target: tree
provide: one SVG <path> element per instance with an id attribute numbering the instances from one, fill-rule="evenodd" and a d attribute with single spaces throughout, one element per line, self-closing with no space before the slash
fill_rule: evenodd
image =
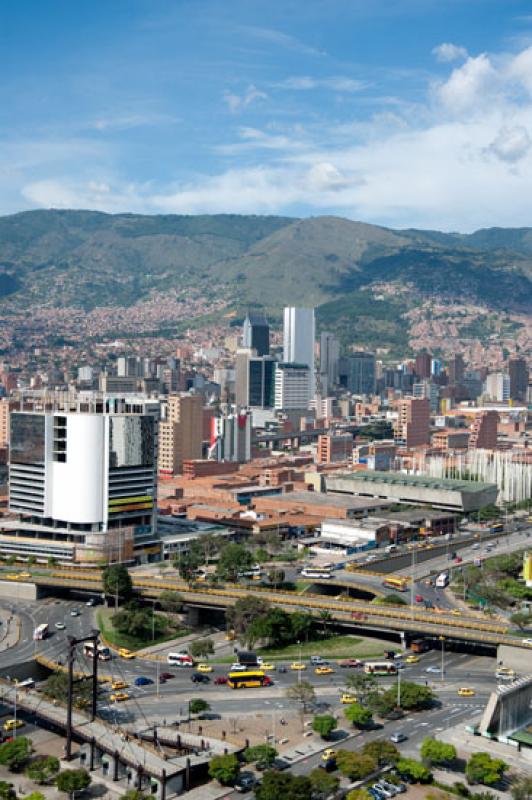
<path id="1" fill-rule="evenodd" d="M 257 619 L 267 614 L 270 607 L 269 603 L 261 597 L 248 595 L 237 600 L 234 606 L 227 608 L 226 613 L 227 627 L 233 629 L 237 638 L 240 638 L 253 622 Z"/>
<path id="2" fill-rule="evenodd" d="M 346 800 L 372 800 L 372 797 L 369 792 L 363 789 L 354 789 L 349 792 L 346 797 Z"/>
<path id="3" fill-rule="evenodd" d="M 281 772 L 273 770 L 265 772 L 261 783 L 255 790 L 255 794 L 256 800 L 280 800 L 285 798 L 292 800 L 311 800 L 311 784 L 309 778 L 301 776 L 295 776 L 288 772 Z"/>
<path id="4" fill-rule="evenodd" d="M 308 641 L 309 635 L 312 630 L 314 622 L 314 618 L 310 613 L 297 611 L 290 615 L 290 620 L 292 629 L 293 639 L 298 640 L 304 640 Z"/>
<path id="5" fill-rule="evenodd" d="M 281 569 L 277 568 L 273 568 L 268 571 L 268 579 L 270 583 L 277 587 L 285 581 L 285 571 Z"/>
<path id="6" fill-rule="evenodd" d="M 433 778 L 431 771 L 424 765 L 414 759 L 406 758 L 401 758 L 396 764 L 396 769 L 399 774 L 415 782 L 426 784 L 427 783 L 431 783 Z"/>
<path id="7" fill-rule="evenodd" d="M 532 777 L 524 777 L 513 782 L 511 788 L 512 800 L 532 800 Z"/>
<path id="8" fill-rule="evenodd" d="M 521 630 L 525 630 L 530 626 L 532 626 L 532 616 L 527 613 L 518 612 L 510 615 L 510 622 Z"/>
<path id="9" fill-rule="evenodd" d="M 214 653 L 214 644 L 213 640 L 209 638 L 199 639 L 193 642 L 190 646 L 190 651 L 191 655 L 195 658 L 206 658 Z"/>
<path id="10" fill-rule="evenodd" d="M 121 564 L 113 564 L 104 569 L 102 575 L 103 588 L 106 595 L 117 596 L 124 601 L 131 599 L 133 592 L 133 586 L 130 574 L 125 566 Z"/>
<path id="11" fill-rule="evenodd" d="M 258 766 L 263 769 L 271 766 L 277 755 L 277 750 L 272 746 L 265 744 L 260 744 L 255 746 L 246 748 L 243 755 L 246 762 L 251 763 L 256 762 Z"/>
<path id="12" fill-rule="evenodd" d="M 407 681 L 401 681 L 401 707 L 405 710 L 420 710 L 428 708 L 433 704 L 435 697 L 433 692 L 429 687 L 411 682 Z M 383 693 L 384 698 L 389 699 L 395 706 L 398 694 L 397 689 L 397 684 Z"/>
<path id="13" fill-rule="evenodd" d="M 199 567 L 205 563 L 205 557 L 200 544 L 198 541 L 193 541 L 190 546 L 188 552 L 181 554 L 173 562 L 173 566 L 177 569 L 179 574 L 182 579 L 189 583 L 195 582 L 195 574 Z"/>
<path id="14" fill-rule="evenodd" d="M 362 750 L 363 754 L 371 756 L 376 761 L 379 766 L 384 766 L 390 764 L 395 764 L 400 758 L 400 753 L 397 747 L 391 742 L 384 739 L 376 739 L 376 740 L 366 743 Z"/>
<path id="15" fill-rule="evenodd" d="M 19 772 L 26 767 L 30 759 L 32 750 L 31 741 L 25 737 L 19 737 L 9 742 L 0 745 L 0 764 L 8 767 L 9 771 L 14 772 Z"/>
<path id="16" fill-rule="evenodd" d="M 164 590 L 159 596 L 159 601 L 162 609 L 168 613 L 178 613 L 182 610 L 183 604 L 182 598 L 178 592 L 171 590 Z"/>
<path id="17" fill-rule="evenodd" d="M 60 762 L 56 757 L 50 756 L 43 756 L 35 759 L 30 763 L 25 772 L 26 776 L 35 782 L 42 785 L 51 782 L 56 776 L 60 769 Z"/>
<path id="18" fill-rule="evenodd" d="M 508 766 L 502 759 L 492 758 L 488 753 L 482 752 L 477 752 L 472 754 L 467 763 L 466 768 L 466 777 L 469 784 L 484 784 L 490 786 L 501 780 L 505 771 L 507 770 Z"/>
<path id="19" fill-rule="evenodd" d="M 312 727 L 314 731 L 320 734 L 323 739 L 328 739 L 333 731 L 337 728 L 337 721 L 335 717 L 331 715 L 318 715 L 313 718 Z"/>
<path id="20" fill-rule="evenodd" d="M 50 699 L 64 703 L 67 695 L 67 691 L 68 679 L 66 673 L 60 671 L 56 671 L 47 678 L 43 688 L 43 694 Z M 85 708 L 90 705 L 92 696 L 92 679 L 88 677 L 89 678 L 76 680 L 73 685 L 73 702 L 76 707 L 81 708 Z"/>
<path id="21" fill-rule="evenodd" d="M 334 792 L 338 789 L 339 784 L 339 780 L 336 776 L 332 775 L 325 770 L 320 768 L 316 768 L 310 772 L 308 777 L 311 785 L 311 793 L 313 800 L 325 800 Z"/>
<path id="22" fill-rule="evenodd" d="M 386 595 L 381 597 L 377 597 L 372 600 L 372 603 L 379 605 L 390 605 L 392 606 L 407 605 L 407 601 L 399 595 L 393 593 Z"/>
<path id="23" fill-rule="evenodd" d="M 0 796 L 1 800 L 15 800 L 16 796 L 16 792 L 14 788 L 12 783 L 9 783 L 5 781 L 0 781 Z"/>
<path id="24" fill-rule="evenodd" d="M 269 560 L 269 555 L 267 551 L 263 548 L 258 548 L 256 549 L 254 554 L 254 558 L 257 563 L 263 563 Z"/>
<path id="25" fill-rule="evenodd" d="M 283 608 L 271 608 L 265 615 L 254 620 L 247 631 L 247 636 L 251 636 L 257 640 L 263 640 L 270 646 L 275 646 L 279 647 L 289 643 L 294 639 L 291 621 L 291 616 Z"/>
<path id="26" fill-rule="evenodd" d="M 87 788 L 90 784 L 92 780 L 90 773 L 86 770 L 82 768 L 66 770 L 59 773 L 56 779 L 56 785 L 59 791 L 69 794 L 72 798 L 75 796 L 73 792 L 79 792 Z"/>
<path id="27" fill-rule="evenodd" d="M 152 608 L 140 607 L 136 602 L 131 602 L 124 608 L 112 615 L 111 620 L 115 628 L 118 632 L 144 640 L 158 637 L 164 635 L 168 626 L 168 620 L 164 615 L 156 614 Z"/>
<path id="28" fill-rule="evenodd" d="M 299 683 L 297 683 L 287 688 L 286 695 L 288 698 L 300 703 L 305 711 L 315 700 L 315 692 L 314 688 L 310 682 L 303 680 Z"/>
<path id="29" fill-rule="evenodd" d="M 45 796 L 42 792 L 36 791 L 34 791 L 23 797 L 22 800 L 46 800 Z"/>
<path id="30" fill-rule="evenodd" d="M 378 683 L 376 677 L 371 674 L 360 673 L 356 672 L 348 676 L 346 682 L 347 688 L 355 694 L 359 701 L 364 705 L 367 701 L 368 697 L 376 692 L 378 688 Z"/>
<path id="31" fill-rule="evenodd" d="M 208 769 L 209 777 L 217 781 L 222 785 L 231 785 L 237 778 L 240 771 L 240 764 L 235 754 L 225 754 L 227 755 L 216 756 L 210 761 Z"/>
<path id="32" fill-rule="evenodd" d="M 216 569 L 216 573 L 221 579 L 232 582 L 236 582 L 239 573 L 249 570 L 252 566 L 254 561 L 253 555 L 244 545 L 233 543 L 229 543 L 220 552 L 219 558 Z"/>
<path id="33" fill-rule="evenodd" d="M 448 744 L 432 737 L 426 737 L 423 742 L 419 751 L 424 763 L 428 766 L 439 765 L 447 765 L 455 760 L 456 756 L 456 749 L 452 744 Z"/>
<path id="34" fill-rule="evenodd" d="M 201 698 L 195 698 L 189 701 L 189 707 L 190 713 L 195 715 L 201 713 L 210 709 L 209 703 Z"/>
<path id="35" fill-rule="evenodd" d="M 153 800 L 153 795 L 134 789 L 132 789 L 127 791 L 121 796 L 121 800 Z"/>
<path id="36" fill-rule="evenodd" d="M 367 726 L 370 722 L 372 718 L 372 714 L 370 710 L 366 708 L 359 703 L 353 703 L 348 705 L 344 712 L 347 719 L 356 727 L 361 729 Z"/>
<path id="37" fill-rule="evenodd" d="M 359 780 L 374 772 L 377 768 L 377 762 L 369 756 L 356 752 L 347 751 L 342 749 L 337 752 L 336 761 L 339 771 L 351 780 Z"/>
<path id="38" fill-rule="evenodd" d="M 318 617 L 322 626 L 322 634 L 325 638 L 327 635 L 329 625 L 333 622 L 333 618 L 331 613 L 326 609 L 324 609 L 319 612 Z"/>

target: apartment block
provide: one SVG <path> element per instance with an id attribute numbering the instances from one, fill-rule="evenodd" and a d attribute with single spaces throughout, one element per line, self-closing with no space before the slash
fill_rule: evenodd
<path id="1" fill-rule="evenodd" d="M 394 428 L 394 436 L 396 443 L 408 448 L 418 447 L 430 444 L 430 407 L 429 400 L 425 398 L 416 398 L 408 397 L 398 401 L 398 416 Z"/>
<path id="2" fill-rule="evenodd" d="M 163 476 L 170 476 L 182 473 L 184 460 L 198 459 L 202 458 L 203 428 L 203 398 L 198 395 L 176 394 L 168 396 L 167 402 L 163 409 L 163 416 L 159 425 L 159 446 L 158 467 L 159 473 Z"/>

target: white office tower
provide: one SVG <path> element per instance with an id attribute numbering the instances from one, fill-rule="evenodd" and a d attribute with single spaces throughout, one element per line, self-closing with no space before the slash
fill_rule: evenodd
<path id="1" fill-rule="evenodd" d="M 309 369 L 309 393 L 306 407 L 314 395 L 315 391 L 315 356 L 314 352 L 315 336 L 315 314 L 313 308 L 285 307 L 284 312 L 284 332 L 283 362 L 288 363 L 306 365 Z"/>
<path id="2" fill-rule="evenodd" d="M 251 443 L 252 415 L 250 411 L 241 411 L 237 413 L 232 413 L 211 419 L 211 432 L 209 452 L 209 457 L 219 462 L 228 461 L 242 463 L 249 461 L 251 457 Z"/>
<path id="3" fill-rule="evenodd" d="M 491 373 L 487 376 L 485 384 L 485 392 L 489 399 L 496 402 L 507 402 L 510 398 L 510 379 L 509 374 L 500 372 L 496 373 Z"/>
<path id="4" fill-rule="evenodd" d="M 340 354 L 340 344 L 335 335 L 329 332 L 322 332 L 320 338 L 320 376 L 321 392 L 322 396 L 326 396 L 331 388 L 338 383 L 338 370 Z"/>
<path id="5" fill-rule="evenodd" d="M 155 531 L 158 404 L 143 397 L 111 398 L 95 393 L 47 396 L 44 403 L 36 396 L 21 400 L 21 410 L 11 413 L 9 481 L 9 509 L 20 516 L 6 542 L 7 522 L 1 526 L 0 551 L 81 563 L 146 560 L 151 552 L 158 554 L 158 542 Z"/>
<path id="6" fill-rule="evenodd" d="M 310 375 L 310 371 L 307 365 L 303 364 L 289 363 L 280 363 L 276 365 L 275 374 L 275 396 L 274 405 L 277 410 L 305 410 L 309 408 Z"/>

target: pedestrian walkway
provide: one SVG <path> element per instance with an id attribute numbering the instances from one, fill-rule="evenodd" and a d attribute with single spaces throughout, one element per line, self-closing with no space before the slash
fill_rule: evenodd
<path id="1" fill-rule="evenodd" d="M 18 617 L 14 615 L 8 610 L 4 608 L 0 608 L 0 652 L 6 651 L 17 644 L 20 637 L 20 621 Z"/>

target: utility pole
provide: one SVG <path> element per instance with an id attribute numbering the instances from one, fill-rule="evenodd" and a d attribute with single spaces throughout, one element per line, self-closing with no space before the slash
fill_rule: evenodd
<path id="1" fill-rule="evenodd" d="M 401 671 L 399 668 L 397 672 L 398 677 L 397 688 L 397 707 L 400 708 L 401 706 Z"/>
<path id="2" fill-rule="evenodd" d="M 74 672 L 73 668 L 76 649 L 76 645 L 91 641 L 94 643 L 92 662 L 92 688 L 91 721 L 96 717 L 97 691 L 97 668 L 99 631 L 95 628 L 90 635 L 76 639 L 75 637 L 69 636 L 67 640 L 68 644 L 67 665 L 67 705 L 66 728 L 65 760 L 70 761 L 72 757 L 72 716 L 73 696 Z"/>

